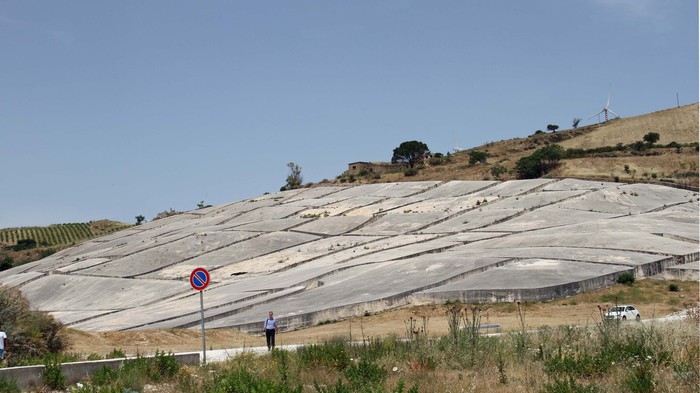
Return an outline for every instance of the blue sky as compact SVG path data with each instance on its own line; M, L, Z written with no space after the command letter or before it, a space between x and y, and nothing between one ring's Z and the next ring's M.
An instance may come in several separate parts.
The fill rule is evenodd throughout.
M399 143L413 139L425 142L433 152L442 152L530 134L553 123L569 129L574 116L587 119L604 107L611 86L611 108L624 118L676 106L676 92L682 105L698 101L698 2L642 0L520 1L202 1L163 1L0 1L0 166L3 180L0 195L0 228L108 219L133 223L139 213L150 219L163 209L193 210L198 202L223 204L278 190L285 182L288 161L300 165L306 183L336 178L353 161L388 161Z

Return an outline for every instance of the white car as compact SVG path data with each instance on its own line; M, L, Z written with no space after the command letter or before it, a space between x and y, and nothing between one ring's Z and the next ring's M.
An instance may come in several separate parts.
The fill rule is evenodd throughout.
M639 312L635 307L628 305L619 305L609 309L605 314L605 319L617 319L625 321L634 319L638 321L642 318Z

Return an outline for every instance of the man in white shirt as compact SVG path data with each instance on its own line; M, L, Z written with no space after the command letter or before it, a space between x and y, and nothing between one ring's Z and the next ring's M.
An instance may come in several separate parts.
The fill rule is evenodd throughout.
M7 336L5 332L1 330L1 324L0 327L0 360L5 358L5 354L6 348L7 348L9 344Z
M275 345L275 335L277 327L277 320L273 317L273 313L271 310L264 322L264 327L265 331L268 350L274 349Z

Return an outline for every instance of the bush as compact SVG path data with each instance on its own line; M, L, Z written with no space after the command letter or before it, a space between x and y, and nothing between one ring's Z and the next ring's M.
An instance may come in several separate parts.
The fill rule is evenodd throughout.
M443 157L431 157L428 161L428 163L432 166L436 166L443 165L447 163L447 160Z
M375 364L362 359L359 363L351 365L344 373L346 377L350 382L351 385L357 389L361 388L374 387L378 388L387 376L387 372L383 369Z
M21 391L17 384L15 380L10 380L3 378L5 377L0 377L0 392L7 393L21 393Z
M414 168L409 168L403 171L404 175L404 176L409 177L414 176L418 174L418 170Z
M669 283L668 290L671 292L678 292L679 290L678 284L672 283L670 285Z
M617 278L617 283L623 284L631 286L634 284L635 280L635 276L631 273L621 273Z
M43 383L48 387L54 389L60 390L65 389L66 380L67 378L62 373L62 369L61 364L56 357L49 357L44 364L45 368L42 374Z
M26 364L29 359L41 358L50 353L58 353L63 350L65 344L62 335L64 326L47 313L31 310L28 302L18 289L0 287L0 319L2 327L7 334L10 342L8 353L12 355L8 359L8 366L14 366L20 364Z
M498 179L503 174L507 172L507 169L504 167L500 165L496 165L491 168L491 174L494 178Z
M9 257L5 257L0 264L0 271L8 270L9 269L13 267L14 262L13 258Z
M271 380L258 376L247 370L240 369L218 375L214 383L214 388L207 390L213 392L242 393L256 392L259 393L300 393L304 390L302 385L291 387L286 383L277 383Z
M14 251L20 251L25 250L32 249L37 247L37 243L36 240L32 239L21 239L17 241L17 243L13 248Z
M296 352L301 366L306 368L325 367L332 368L338 370L343 370L349 366L351 361L343 342L329 342L322 345L311 345L298 348Z

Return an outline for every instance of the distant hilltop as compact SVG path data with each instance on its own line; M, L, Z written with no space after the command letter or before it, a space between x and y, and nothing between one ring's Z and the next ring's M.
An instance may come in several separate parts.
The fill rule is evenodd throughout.
M654 183L697 190L699 174L698 145L699 140L698 103L659 111L634 117L613 119L602 123L552 132L537 130L529 132L527 137L491 142L481 146L442 154L434 152L419 164L416 171L406 171L406 165L388 163L359 161L348 164L347 170L335 180L321 182L328 184L363 184L431 180L447 181L452 180L511 180L520 178L517 169L518 161L532 155L540 149L552 145L562 146L563 157L542 177L553 178L572 178L637 183ZM645 137L650 134L658 134L658 139L652 143L645 141Z

